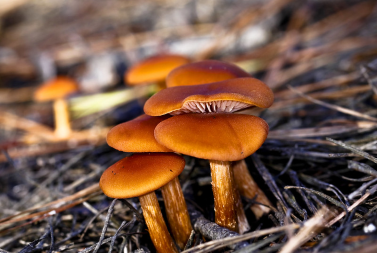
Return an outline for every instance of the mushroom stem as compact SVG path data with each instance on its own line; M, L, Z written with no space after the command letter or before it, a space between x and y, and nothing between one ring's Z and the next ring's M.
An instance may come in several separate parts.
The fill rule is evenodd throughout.
M161 212L161 210L156 196L154 192L152 192L139 197L140 202L143 212L144 218L146 222L149 231L150 237L158 253L159 252L168 252L179 253L174 243L172 238L169 233Z
M56 137L60 139L64 139L68 138L71 134L70 120L69 119L68 106L66 100L62 98L54 100L53 107L54 112L55 128L55 133Z
M265 205L271 206L270 202L262 190L258 186L250 174L246 164L244 160L240 160L233 163L234 177L235 183L238 190L241 195L246 197L252 199L256 197L256 201ZM252 211L258 220L263 214L270 212L269 211L271 210L267 207L259 204L255 204L250 207Z
M231 162L225 161L221 161L211 160L210 162L212 182L212 188L214 197L215 213L215 222L221 226L222 226L236 232L238 231L237 219L236 202L234 191L235 187L234 183L233 172Z
M183 194L180 183L177 177L165 185L161 189L166 209L166 213L171 232L178 246L183 249L187 242L193 229L191 223L185 200Z
M246 231L250 230L250 226L248 222L247 218L244 211L242 201L238 190L236 184L234 184L234 194L236 202L237 221L238 223L238 231L236 231L240 234L244 234Z

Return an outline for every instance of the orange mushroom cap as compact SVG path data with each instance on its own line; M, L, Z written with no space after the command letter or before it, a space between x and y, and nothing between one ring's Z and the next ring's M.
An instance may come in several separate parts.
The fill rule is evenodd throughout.
M263 143L267 137L268 133L268 124L262 119L258 117L249 115L237 114L212 113L210 114L185 114L172 117L158 124L155 130L155 136L157 141L163 145L177 152L199 158L212 160L229 161L241 160L255 152Z
M166 79L166 86L169 87L191 85L195 85L207 83L217 82L230 79L244 77L251 77L251 75L242 69L235 65L230 63L220 61L212 60L206 60L204 61L196 62L183 65L175 69L170 72Z
M100 187L104 193L106 195L112 198L128 198L141 196L156 190L169 182L176 177L183 171L185 164L184 159L179 155L172 153L143 153L139 154L133 154L133 155L122 159L105 170L100 179Z
M142 115L132 120L118 125L117 125L110 130L107 135L107 141L108 145L118 150L125 152L173 152L171 150L158 143L155 139L154 134L154 130L157 125L164 120L168 119L170 117L168 116L153 117L146 115Z
M174 115L184 113L199 113L222 112L231 112L254 106L266 108L272 105L274 97L273 93L269 87L261 81L257 79L249 77L232 79L219 82L190 86L180 86L172 87L162 90L151 97L144 105L144 112L149 115L154 116L159 116L169 113Z
M187 63L191 61L184 56L171 54L165 54L163 55L159 55L148 58L132 67L125 75L126 82L131 85L135 85L153 82L162 81L164 80L171 70L175 69L175 68Z
M44 101L53 100L61 98L63 98L68 95L74 93L78 91L78 86L76 82L72 79L68 77L66 77L60 76L43 84L43 85L38 88L34 94L34 100L39 101Z

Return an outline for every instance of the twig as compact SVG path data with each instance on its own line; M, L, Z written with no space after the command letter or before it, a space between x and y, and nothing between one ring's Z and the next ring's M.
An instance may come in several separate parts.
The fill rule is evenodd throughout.
M135 223L136 220L134 216L133 219L130 221L129 222L123 221L112 238L110 246L108 253L111 253L115 243L115 241L120 231L124 229L126 227L134 223Z
M348 196L349 199L353 199L357 196L360 196L365 190L366 189L373 184L377 183L377 178L374 179L366 183L361 186L356 190L350 194Z
M198 218L194 224L194 229L201 233L204 237L213 240L217 240L222 239L239 236L239 234L230 230L220 226L215 223L209 221L202 216ZM247 241L240 243L235 243L231 245L227 245L232 249L239 249L244 247L248 245Z
M106 215L106 220L105 220L101 235L99 241L96 246L94 250L93 251L94 253L98 253L97 252L99 249L105 236L111 215L113 212L115 204L117 200L118 199L114 199L109 207L107 217Z
M366 192L363 196L347 209L348 212L351 211L359 205L364 201L371 195L372 195L376 192L377 188L377 185L371 189ZM335 218L325 225L328 227L332 226L334 224L346 215L346 212L343 212L340 214Z
M326 206L324 206L310 219L304 223L303 227L300 229L298 233L287 242L279 252L282 253L288 253L293 252L299 247L310 239L314 237L321 230L326 226L324 226L328 221L328 220L332 218L333 216L329 210Z
M315 194L324 198L329 201L335 205L344 209L347 210L347 208L343 203L338 201L323 193L318 191L303 187L293 186L286 186L283 188L288 189L301 189Z
M353 110L352 110L342 107L334 105L318 100L301 92L291 86L288 86L292 91L305 98L309 100L314 103L318 104L331 109L347 114L360 118L362 118L376 122L377 120L377 118L366 115Z
M125 199L121 199L122 202L126 204L129 209L130 207L130 209L136 216L138 221L143 222L141 223L145 223L143 215L142 214L141 215L139 211L135 209L136 208L131 205L133 204L131 204Z
M279 232L284 231L287 229L296 229L300 227L300 225L298 224L291 224L289 225L283 226L266 229L257 231L234 237L226 238L221 239L212 241L205 243L184 251L181 253L189 253L193 252L198 253L204 253L209 252L226 247L230 245L248 240L257 237Z
M332 142L344 148L351 150L352 152L357 154L367 159L373 161L371 162L377 163L377 158L374 157L370 155L366 152L360 150L356 148L346 144L343 142L335 140L330 138L326 138L327 140Z
M353 169L357 171L362 172L371 176L376 177L377 177L377 171L375 170L370 166L366 164L350 160L348 162L348 167L349 169Z

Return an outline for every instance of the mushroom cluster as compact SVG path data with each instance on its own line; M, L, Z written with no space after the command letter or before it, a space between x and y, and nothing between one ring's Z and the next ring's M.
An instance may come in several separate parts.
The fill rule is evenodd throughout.
M145 113L152 116L158 116L170 114L175 116L160 123L155 130L155 137L159 143L176 152L196 157L210 160L213 193L215 202L215 222L222 226L241 233L248 229L248 223L241 223L242 208L237 188L234 183L233 168L233 162L241 160L255 152L264 143L268 133L268 124L262 119L255 116L243 114L233 114L243 109L252 107L267 108L273 104L273 94L270 88L259 80L254 78L233 64L216 61L203 61L184 65L172 71L167 78L167 89L162 90L150 98L144 106ZM269 204L268 200L260 190L253 189L254 197L256 193L261 195L262 204ZM252 178L245 168L236 170L240 173L246 173L248 178ZM264 212L258 212L258 216ZM239 174L236 178L240 178Z
M202 61L184 65L173 70L167 77L166 83L167 87L181 86L186 85L194 85L217 82L236 78L251 77L251 75L235 65L230 63L212 60ZM240 194L250 199L254 199L263 205L254 204L249 207L255 215L258 220L264 213L267 213L271 210L266 206L271 206L270 202L251 176L244 160L233 162L234 177L237 188ZM272 100L270 91L266 90L266 86L261 82L254 82L252 86L256 89L260 86L261 90L257 91L255 95L262 94L268 95L261 102L260 107L268 107L268 105ZM232 101L228 101L228 107L226 103L222 103L225 109L236 111L236 106L242 103ZM233 82L227 83L236 87L238 93L242 87L242 79L237 79L236 83ZM252 106L254 107L245 107L248 108L240 113L254 113L259 111L258 107ZM216 101L212 106L212 111L216 110L220 102ZM202 112L210 110L199 105L199 110ZM232 87L230 87L226 90L231 93ZM229 108L229 103L235 106L233 108ZM243 88L249 88L247 83ZM240 228L240 232L242 233L242 228Z
M239 192L245 196L246 186L236 186L235 179L247 178L253 181L246 167L242 168L242 160L256 151L264 142L268 133L268 124L262 119L252 115L234 113L246 108L254 107L267 108L273 103L273 93L264 83L252 77L247 73L233 64L216 61L203 61L183 65L171 71L166 80L167 87L150 98L144 106L145 115L116 126L108 133L107 142L110 146L120 151L137 153L125 158L108 168L103 174L100 181L100 187L107 196L115 198L128 198L138 196L152 241L158 252L178 252L165 224L154 191L160 188L164 199L167 219L173 236L178 247L183 249L188 239L192 229L186 205L178 178L184 167L184 160L178 153L209 160L212 178L212 184L215 206L215 221L220 225L234 231L242 233L248 230L249 226L243 210ZM254 196L258 194L258 201L270 205L262 190L252 189ZM237 164L239 175L233 176L234 163ZM149 65L162 59L157 56ZM126 79L131 80L132 74L128 74ZM146 79L153 74L144 74ZM246 177L241 173L247 173Z

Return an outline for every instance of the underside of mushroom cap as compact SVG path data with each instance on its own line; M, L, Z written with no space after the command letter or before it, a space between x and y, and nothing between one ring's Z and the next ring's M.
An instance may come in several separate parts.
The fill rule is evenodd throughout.
M131 85L135 85L154 82L163 81L169 73L173 69L189 62L190 60L186 57L180 55L168 54L162 54L164 55L159 55L148 58L132 67L125 75L126 82Z
M156 190L169 182L176 177L183 171L185 164L184 159L179 155L172 153L143 153L139 154L134 154L119 161L105 170L100 179L100 187L106 196L113 198L128 198L140 196Z
M157 125L164 120L168 119L170 116L166 115L158 117L154 117L147 115L142 115L132 120L119 124L114 127L108 132L107 137L107 141L108 145L118 150L125 152L172 152L171 150L163 146L156 141L154 135L154 130Z
M227 161L234 161L243 159L256 151L263 143L267 137L268 133L268 124L262 119L255 116L239 114L233 114L213 113L211 114L185 114L172 117L158 124L155 130L155 137L158 142L176 152L204 159Z
M195 85L207 83L217 82L230 79L244 77L251 77L251 75L242 69L235 65L231 63L213 60L205 60L202 61L186 64L172 70L169 74L166 79L166 86L169 87L191 85Z
M178 86L169 88L162 90L146 101L144 108L145 113L152 116L158 116L170 113L174 115L185 113L231 112L248 107L256 106L262 108L266 108L272 105L274 97L270 88L265 84L259 80L251 77L231 79L219 82L190 86ZM228 101L238 102L232 104ZM206 108L203 112L203 108Z

